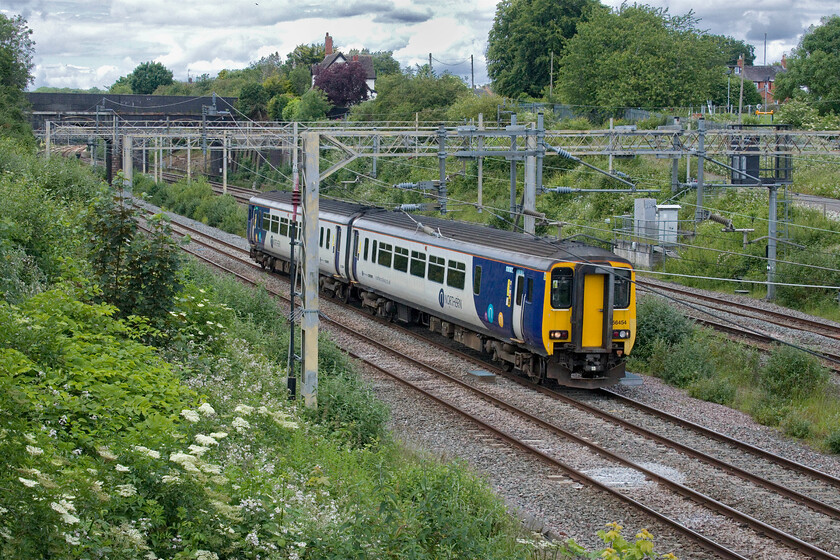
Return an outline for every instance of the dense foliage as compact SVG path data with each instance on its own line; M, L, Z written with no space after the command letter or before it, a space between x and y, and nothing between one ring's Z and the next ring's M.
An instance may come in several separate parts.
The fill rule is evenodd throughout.
M316 74L314 81L314 86L324 91L331 104L338 107L347 107L367 99L369 95L369 89L366 82L366 71L360 62L351 60L345 63L332 65Z
M497 5L494 21L488 36L488 45L486 55L488 75L492 79L494 90L501 95L513 97L523 94L538 97L550 82L551 60L553 52L556 65L563 53L567 43L576 33L579 24L589 18L593 12L604 9L597 0L571 0L559 2L550 0L504 0Z
M168 85L173 83L173 75L172 71L166 68L161 62L148 62L140 63L127 78L131 87L132 93L146 95L154 93L158 87Z
M89 258L94 277L102 294L97 298L117 308L121 316L138 315L157 320L163 319L172 308L174 299L178 289L177 274L180 263L180 251L172 239L172 232L165 217L155 216L147 220L148 236L139 230L137 222L140 214L120 192L114 195L107 193L102 195L95 201L87 218Z
M792 98L801 98L815 105L820 114L831 112L840 114L840 82L836 79L840 72L840 15L833 15L821 19L820 25L811 27L801 38L798 46L787 60L788 71L777 76L775 94L777 99Z
M445 116L448 108L461 97L469 93L469 89L461 79L448 73L438 76L433 73L427 65L412 72L387 75L377 80L377 98L354 106L351 113L353 120L414 120L416 115L422 121L441 119Z
M614 12L595 10L588 20L579 24L576 35L567 42L564 55L559 63L557 86L564 100L574 105L605 108L632 107L678 107L701 104L713 97L714 85L724 82L726 55L719 41L705 35L696 27L697 19L691 14L684 16L671 16L667 10L640 5L624 4Z
M28 28L25 20L20 15L9 18L0 12L0 130L5 135L13 135L19 139L29 138L29 127L23 114L27 104L23 92L32 80L31 72L33 65L34 42L31 38L32 31Z

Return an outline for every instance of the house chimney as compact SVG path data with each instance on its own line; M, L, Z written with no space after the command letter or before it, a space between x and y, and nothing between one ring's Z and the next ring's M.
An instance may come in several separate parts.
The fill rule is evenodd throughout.
M740 55L737 63L738 67L743 71L744 65L744 56L742 55Z
M358 55L353 55L352 60L354 62L358 62L359 60L359 59Z
M325 55L329 55L333 54L333 42L332 37L328 34L330 33L326 33L325 40Z
M786 57L784 53L783 54L781 60L781 65L783 69L786 69Z

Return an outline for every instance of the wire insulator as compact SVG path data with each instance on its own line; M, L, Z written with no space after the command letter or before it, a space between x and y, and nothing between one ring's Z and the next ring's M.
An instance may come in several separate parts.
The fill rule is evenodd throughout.
M556 147L552 147L556 151L558 155L567 159L576 160L577 158L571 154L571 153L564 149Z
M727 228L731 229L733 226L732 220L711 212L708 216L709 220L723 225Z

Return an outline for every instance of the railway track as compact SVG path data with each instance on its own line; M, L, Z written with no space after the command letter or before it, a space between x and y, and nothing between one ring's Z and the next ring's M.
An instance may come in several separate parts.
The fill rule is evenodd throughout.
M787 328L792 328L822 336L836 340L840 340L840 327L823 322L795 316L733 301L725 298L693 292L675 285L660 283L653 283L638 279L636 285L652 291L664 292L678 296L678 301L687 301L691 302L700 301L709 303L712 309L723 311L729 314L751 319L756 319L768 323Z
M717 515L724 515L800 552L806 557L837 558L838 547L824 546L828 551L795 536L792 529L782 530L734 507L657 473L626 456L594 442L604 435L582 435L559 425L555 422L537 417L511 403L482 391L455 376L438 371L431 372L428 365L413 363L411 367L422 369L430 376L434 375L434 381L417 383L402 378L399 382L411 384L434 400L469 419L501 440L564 472L571 479L604 492L666 525L672 530L718 556L726 558L740 558L749 557L734 551L732 546L722 545L675 520L679 514L661 512L643 503L629 493L612 488L577 466L565 462L547 450L563 447L571 444L582 447L599 458L632 470L679 495L710 508ZM751 456L757 456L770 465L767 477L752 473L734 464L739 460L717 458L607 412L556 391L550 398L576 408L607 423L668 448L738 478L745 483L756 485L765 491L775 493L779 498L794 503L787 508L809 508L815 516L824 516L823 524L831 527L840 517L837 500L839 480L804 466L800 471L794 462L778 458L759 449L748 450ZM525 438L508 429L515 422L509 418L492 423L484 416L479 416L459 403L485 401L493 410L502 409L532 426ZM247 258L247 249L227 242L217 240L199 241L206 234L192 230L190 234L195 242L200 242L217 251L219 246L227 247L228 256L253 268L260 269ZM747 452L748 447L731 438L716 433L705 436L739 449L738 453ZM441 396L439 388L422 385L441 386L443 382L457 386L458 397ZM359 336L358 327L342 325L333 328L343 329L348 336ZM796 475L783 474L784 483L780 484L769 480L769 476L780 476L776 467ZM391 349L384 350L381 343L369 337L361 344L374 345L383 351L395 352ZM627 402L613 393L602 393L612 402ZM818 487L809 493L796 490L798 477L802 487ZM644 411L650 415L662 417L660 411ZM388 375L402 377L391 370L404 368L388 368ZM626 404L630 408L641 410L639 404ZM184 225L174 223L174 227L189 231ZM542 431L535 435L533 426ZM243 281L246 276L236 273ZM544 443L535 446L536 440Z
M765 334L758 329L728 321L722 315L734 316L746 320L757 321L833 340L840 340L840 327L827 323L790 315L747 304L732 301L723 297L697 293L669 284L648 282L637 278L637 286L655 293L673 294L672 300L691 306L689 312L692 319L697 323L735 338L757 343L766 349L780 340L779 336ZM840 354L822 345L813 344L819 348L812 352L822 359L824 365L836 374L840 374ZM699 317L703 312L696 309L698 305L709 308L714 319Z

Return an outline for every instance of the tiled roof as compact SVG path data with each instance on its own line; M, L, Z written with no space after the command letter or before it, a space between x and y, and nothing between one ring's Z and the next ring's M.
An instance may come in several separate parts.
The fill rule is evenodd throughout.
M744 71L744 75L745 79L755 82L774 81L777 74L785 71L781 66L772 65L768 66L745 66Z
M325 56L324 60L317 64L313 65L312 70L313 74L317 74L321 70L328 68L336 62L339 57L346 62L352 62L352 59L348 59L346 56L339 52L336 52L329 55ZM373 80L376 76L372 56L368 55L358 55L358 61L364 69L366 74L366 79Z

